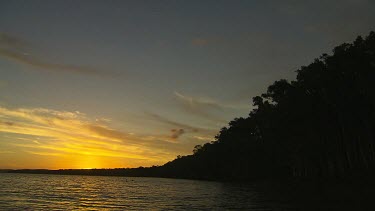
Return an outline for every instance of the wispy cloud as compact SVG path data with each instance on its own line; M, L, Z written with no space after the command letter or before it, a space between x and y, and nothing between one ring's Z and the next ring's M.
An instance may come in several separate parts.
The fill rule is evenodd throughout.
M209 135L214 136L217 132L217 130L206 128L197 127L182 123L174 121L154 113L149 112L145 112L147 116L151 118L156 121L160 122L169 126L173 128L169 131L172 133L170 137L174 139L176 139L182 135L183 134L188 133L192 133Z
M206 141L214 141L214 137L204 136L194 136L194 138L199 140Z
M42 61L37 58L34 58L29 55L16 52L10 50L0 49L0 56L12 61L14 61L19 63L28 65L33 67L38 68L44 69L50 71L62 71L78 73L87 74L100 74L100 72L96 69L90 67L82 66L59 64L50 63Z
M94 68L86 66L73 65L52 63L43 60L39 58L34 57L30 54L25 52L25 47L27 46L26 42L21 39L15 37L5 33L0 33L0 57L22 64L24 64L38 69L42 69L48 71L56 71L78 73L85 74L104 75L104 72L98 70Z
M172 139L176 139L178 138L185 133L185 130L181 128L182 129L172 129L171 132L172 133L171 137Z
M22 49L26 46L27 46L27 43L25 41L14 36L12 36L6 33L0 32L0 43L1 47L5 48Z
M194 46L206 46L214 44L219 44L223 42L224 41L222 37L218 36L209 36L207 37L198 37L194 38L191 40L191 44Z
M191 41L192 45L199 46L203 46L208 45L209 41L208 39L198 38L196 38Z
M174 151L177 143L173 143L167 140L162 140L162 137L153 137L141 135L115 130L105 123L96 121L79 112L60 111L41 108L6 108L0 106L0 132L12 134L16 137L19 135L19 138L14 138L8 143L26 152L37 155L52 156L66 156L70 155L91 156L96 156L142 160L146 163L163 163L175 157ZM21 138L25 136L29 138Z
M11 154L15 152L12 151L0 151L0 154Z
M212 121L220 124L227 123L227 120L223 117L225 113L231 110L237 110L245 108L243 105L234 105L222 103L215 100L209 98L195 97L190 96L182 94L176 91L174 93L176 99L180 104L185 111L189 113Z
M210 108L214 109L221 110L227 106L225 106L211 99L205 98L197 98L190 96L184 95L176 91L174 93L177 98L181 101L186 103L187 104L192 107L201 107Z

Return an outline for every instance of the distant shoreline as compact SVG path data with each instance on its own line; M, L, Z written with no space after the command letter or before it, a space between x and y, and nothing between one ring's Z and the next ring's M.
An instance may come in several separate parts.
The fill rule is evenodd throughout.
M182 179L202 181L223 182L252 182L259 183L264 185L271 184L275 182L282 183L288 183L292 182L294 184L298 183L306 185L307 184L334 185L355 185L353 186L371 185L375 186L373 179L375 172L368 172L364 174L354 176L352 175L345 177L308 178L304 177L295 178L291 177L274 177L260 178L258 177L242 179L236 178L211 178L191 177L177 176L162 174L156 174L157 169L161 172L162 166L155 166L153 167L125 168L105 169L61 169L57 170L41 169L20 169L16 170L12 169L0 169L0 173L31 174L61 175L91 176L100 176L123 177L136 177L155 178L178 179Z
M201 180L210 181L219 181L218 179L208 178L195 178L181 177L165 175L155 173L155 170L160 168L160 166L155 167L148 167L128 168L124 168L102 169L61 169L57 170L43 169L8 169L0 170L0 173L6 173L29 174L39 174L62 175L72 175L93 176L107 176L130 177L147 177L160 178L183 179Z

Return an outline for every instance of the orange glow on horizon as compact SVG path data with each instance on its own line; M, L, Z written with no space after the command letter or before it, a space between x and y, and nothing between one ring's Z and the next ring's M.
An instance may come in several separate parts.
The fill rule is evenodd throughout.
M177 156L165 150L165 147L153 147L154 144L169 146L176 143L159 140L161 138L146 136L136 135L115 130L110 128L108 124L91 120L85 115L79 112L69 112L44 109L9 109L0 106L0 132L9 150L0 153L2 160L9 160L10 165L16 161L22 165L8 166L12 168L34 168L63 169L77 168L81 169L102 168L115 168L159 165L173 159Z

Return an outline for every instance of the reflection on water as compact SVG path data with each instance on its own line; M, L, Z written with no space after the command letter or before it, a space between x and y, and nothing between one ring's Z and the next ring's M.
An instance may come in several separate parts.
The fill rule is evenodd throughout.
M329 210L343 208L348 208L347 202L337 201L323 202L311 196L309 200L302 200L281 194L276 186L268 187L266 192L261 186L253 184L226 183L186 180L151 178L138 178L91 176L11 174L0 174L0 208L21 210L28 209L32 210L41 209L62 209L67 210L80 209L97 210L101 209L120 210L164 210L168 209L179 210L226 210L231 209L252 210ZM361 204L354 204L353 209Z
M249 209L257 207L251 202L256 200L257 194L240 188L233 190L229 193L221 183L184 180L149 178L104 177L98 176L75 176L53 175L11 174L0 174L0 204L2 208L9 208L24 209L28 208L33 210L42 208L49 209L104 209L138 210L143 209L186 209L237 208Z

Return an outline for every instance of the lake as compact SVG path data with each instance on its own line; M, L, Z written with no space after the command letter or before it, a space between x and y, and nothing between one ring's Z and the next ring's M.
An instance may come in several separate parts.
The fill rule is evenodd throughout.
M276 210L364 210L364 203L350 198L338 198L328 199L320 194L303 194L293 195L281 185L268 185L266 189L261 185L246 183L227 183L174 179L92 176L60 175L26 174L16 174L0 173L0 210L12 209L17 210L74 210L78 209L85 210L173 210Z

